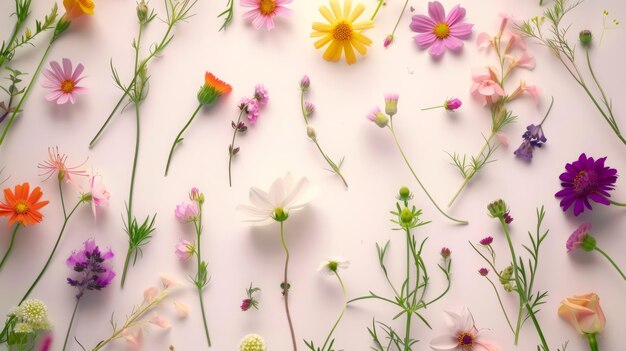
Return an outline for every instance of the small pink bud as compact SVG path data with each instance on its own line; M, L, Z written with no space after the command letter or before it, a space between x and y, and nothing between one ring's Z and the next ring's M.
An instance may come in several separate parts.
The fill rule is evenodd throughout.
M456 110L461 107L462 103L462 101L457 98L453 98L445 101L444 108L449 111L453 111Z
M493 241L493 237L489 236L486 237L480 240L480 244L486 246L490 245Z
M251 299L244 299L242 302L241 306L240 306L242 311L247 311L251 306Z
M384 40L383 46L386 48L392 44L394 40L394 39L393 35L390 34L389 36L388 34Z
M479 269L479 274L482 276L487 276L489 272L489 270L488 269L483 267Z
M445 247L443 247L440 252L441 256L445 259L449 258L451 254L451 250L449 248Z

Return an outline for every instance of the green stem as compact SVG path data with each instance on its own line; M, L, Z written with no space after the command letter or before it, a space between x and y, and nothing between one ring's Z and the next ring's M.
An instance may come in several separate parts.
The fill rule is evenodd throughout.
M626 274L621 270L613 259L604 251L598 247L593 248L601 254L609 261L618 272L625 281L626 279Z
M196 241L197 271L197 276L200 277L200 273L202 268L201 251L201 245L202 223L202 211L201 206L198 202L199 209L198 220L193 222L196 230ZM205 282L204 280L201 285L198 280L196 283L199 298L203 321L204 329L208 345L208 347L211 347L211 341L208 329L208 327L204 305L202 292Z
M591 334L586 334L589 343L590 349L592 351L599 351L599 350L595 333Z
M379 1L374 13L373 14L370 19L370 21L373 21L377 15L384 1L385 0L379 0Z
M347 299L346 290L343 282L339 274L338 274L336 270L334 273L336 277L337 277L342 290L343 296L343 307L340 313L338 318L331 329L321 349L321 350L325 350L326 346L330 339L332 335L342 318L345 312L347 305Z
M20 226L19 222L15 227L10 240L9 246L4 256L0 262L0 270L1 270L11 251L12 250L17 231Z
M504 231L510 251L513 267L516 286L515 290L517 291L519 298L519 305L518 316L516 324L515 333L515 339L514 344L517 345L522 322L522 311L527 302L522 289L522 285L519 276L517 261L517 256L509 233L508 226L502 217L498 217Z
M29 93L35 81L38 76L40 71L51 48L54 41L53 39L48 45L28 85L12 114L8 121L0 138L0 146L1 146L15 118L19 112Z
M439 106L435 106L422 109L421 110L421 111L425 111L430 110L441 108L445 108L445 105L441 105Z
M496 295L501 308L506 319L507 323L510 328L511 332L515 334L515 331L509 318L505 308L504 307L499 293L494 283L489 278L485 276L485 278L489 281L493 288Z
M527 311L533 323L540 338L543 348L542 350L546 351L550 351L549 347L543 333L534 313L530 305L526 301L525 306Z
M391 35L393 37L401 19L405 11L409 1L407 0L406 0L403 7L401 12L395 25Z
M614 201L609 199L610 203L616 206L625 207L626 207L626 203L622 203Z
M127 254L125 260L122 276L121 281L121 287L123 288L126 279L127 271L129 266L130 258L132 254L132 251L130 247L129 247L127 251Z
M242 107L238 117L236 125L235 125L232 139L229 150L229 160L228 164L229 180L229 186L232 187L232 176L231 171L232 159L234 155L235 141L236 136L239 129L239 124L242 116L247 106L247 103L246 106Z
M65 338L64 344L62 350L65 351L67 346L67 344L72 327L77 310L80 300L80 298L77 298L73 312L71 318L67 331Z
M178 143L182 142L181 136L184 132L189 126L196 116L198 112L199 112L203 105L200 103L196 109L191 116L191 117L185 125L180 131L174 141L170 150L166 165L165 176L167 176L175 147Z
M465 178L461 186L455 194L448 204L448 209L452 206L458 197L469 183L473 177L477 172L477 170L472 170ZM484 153L487 148L490 144L496 133L497 132L493 131L492 132L477 155L475 159L479 160L479 159Z
M70 218L74 213L82 202L84 201L80 200L74 207L69 214L65 217L64 222L58 236L54 246L47 260L39 274L35 280L19 302L18 306L22 304L26 300L37 285L43 276L52 260L57 249L66 227Z
M589 46L585 47L586 56L586 60L588 65L589 71L591 75L593 80L598 88L600 92L602 97L602 101L603 101L611 118L610 118L615 128L619 131L616 120L613 115L611 105L609 104L609 100L606 95L603 89L596 76L591 64L589 52Z
M211 347L211 341L209 333L208 328L204 306L202 291L202 288L198 287L198 293L202 315L204 326L205 334L207 339L208 347Z
M410 274L410 263L411 243L411 239L410 230L406 228L406 292L406 299L408 300L409 296ZM409 345L411 324L413 312L412 310L407 310L405 305L405 310L407 313L405 333L404 344L404 351L410 351ZM414 303L416 298L417 292L417 286L414 292L413 291L414 297ZM418 283L419 271L416 274L416 287ZM419 269L419 265L417 268Z
M392 118L389 127L397 147L409 169L418 183L421 188L438 211L447 218L457 223L465 225L469 223L468 221L456 219L450 216L441 209L434 200L424 186L416 174L409 162L400 145L395 132L393 125L393 120Z
M284 304L289 326L292 342L293 350L297 351L297 345L293 326L289 309L288 301L289 291L290 287L288 281L288 274L289 252L284 236L284 221L280 221L280 235L282 246L284 250L286 255L284 271L283 290L284 300Z

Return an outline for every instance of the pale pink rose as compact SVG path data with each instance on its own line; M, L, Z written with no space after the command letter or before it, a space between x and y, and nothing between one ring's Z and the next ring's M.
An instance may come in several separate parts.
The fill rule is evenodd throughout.
M558 315L569 322L580 334L594 334L602 332L606 323L606 319L599 302L599 298L597 294L593 293L582 295L575 295L562 301L558 311Z
M137 328L125 329L121 332L123 337L126 341L128 346L133 349L140 349L143 345L143 330L139 327L135 327Z

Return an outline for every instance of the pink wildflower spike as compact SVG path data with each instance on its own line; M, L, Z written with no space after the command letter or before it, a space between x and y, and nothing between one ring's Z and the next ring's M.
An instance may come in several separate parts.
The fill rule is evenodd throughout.
M89 178L89 182L91 199L91 206L94 219L97 219L97 208L109 205L110 194L102 182L102 177L98 175L94 175Z
M521 56L516 58L512 58L512 64L511 62L512 68L517 67L524 68L529 70L533 70L535 68L536 64L535 58L526 51L524 51Z
M502 35L504 32L509 22L513 20L513 16L509 14L501 13L499 15L501 18L501 22L499 30L499 34Z
M167 289L181 285L180 284L180 282L175 277L163 274L160 277L161 282L164 289Z

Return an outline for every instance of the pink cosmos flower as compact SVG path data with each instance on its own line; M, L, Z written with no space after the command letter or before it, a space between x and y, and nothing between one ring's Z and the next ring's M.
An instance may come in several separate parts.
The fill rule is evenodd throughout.
M41 85L45 88L51 89L53 91L45 96L48 101L55 101L59 104L64 104L68 102L75 103L77 94L85 94L87 89L77 85L84 77L79 77L85 68L81 63L73 70L71 61L65 57L62 61L63 67L56 61L50 61L51 70L47 69L43 71L44 76L48 79Z
M182 261L185 261L190 259L195 251L194 245L190 242L184 239L179 240L179 241L176 246L175 253L178 258Z
M584 222L573 232L567 240L566 245L567 252L570 252L582 246L591 228L591 226L588 222Z
M459 51L463 46L461 39L467 39L472 33L473 24L465 23L461 23L467 11L459 5L455 6L446 17L443 5L437 1L429 2L428 9L430 17L423 15L414 15L410 26L411 30L420 34L416 35L414 39L419 48L425 48L430 47L429 54L434 57L439 57L445 52L446 48L452 51Z
M196 220L199 214L199 208L197 202L192 202L190 203L182 203L176 206L175 215L180 221L185 222L192 222Z
M91 199L91 208L95 219L97 215L96 209L99 207L108 205L110 197L110 193L106 189L106 188L102 182L102 177L98 175L92 175L89 180Z
M291 9L286 8L284 5L292 2L294 0L241 0L240 5L244 7L252 7L253 9L243 14L243 18L250 21L254 27L258 30L264 25L266 25L267 30L272 30L275 26L274 21L274 17L279 14L283 14L286 15L291 13Z

